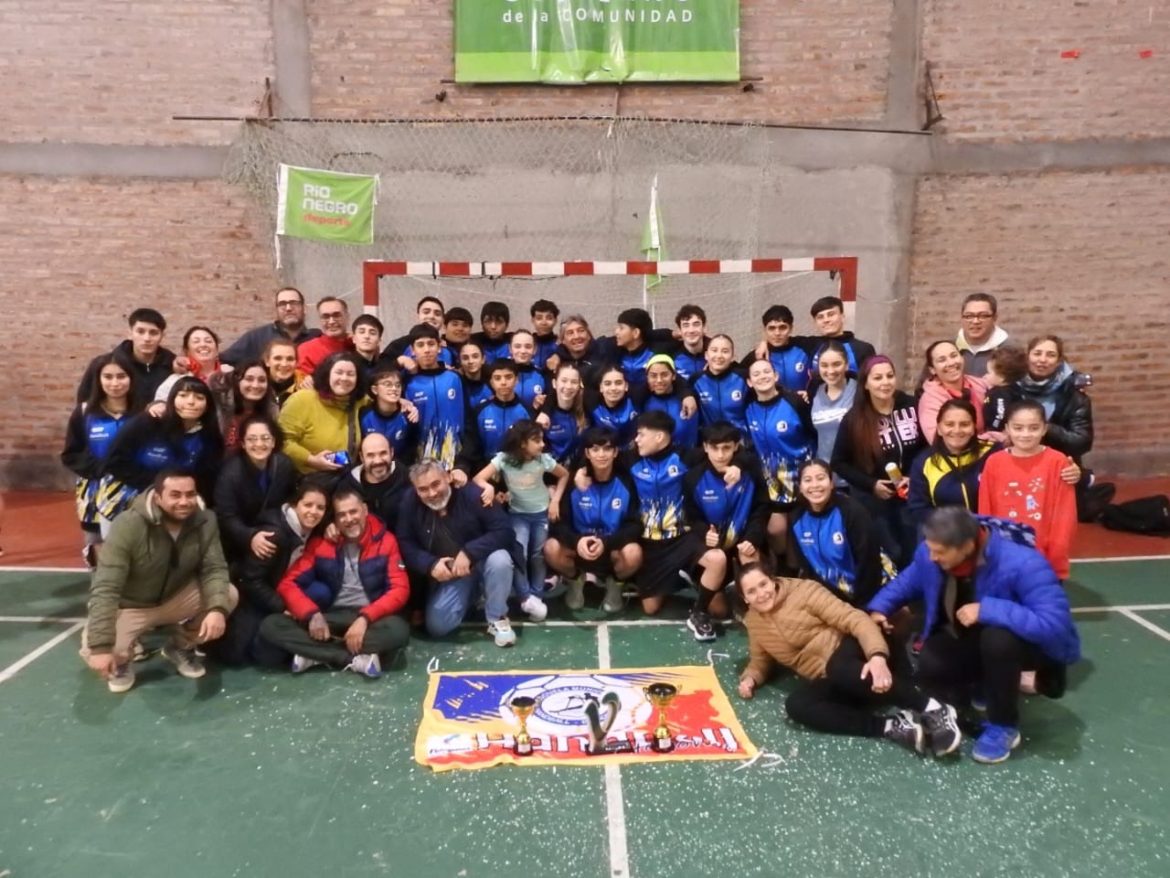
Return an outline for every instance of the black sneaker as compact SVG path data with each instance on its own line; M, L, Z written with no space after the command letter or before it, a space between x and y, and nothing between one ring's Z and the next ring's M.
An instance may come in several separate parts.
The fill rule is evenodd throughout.
M939 757L948 755L957 751L962 740L962 732L959 725L957 711L953 706L944 703L941 707L922 712L921 719L926 731L933 755Z
M705 611L693 610L687 619L686 626L692 633L696 641L703 642L708 642L716 639L716 629L709 615Z
M890 717L887 722L887 727L882 736L920 755L924 753L925 745L925 730L923 725L910 710L903 710Z

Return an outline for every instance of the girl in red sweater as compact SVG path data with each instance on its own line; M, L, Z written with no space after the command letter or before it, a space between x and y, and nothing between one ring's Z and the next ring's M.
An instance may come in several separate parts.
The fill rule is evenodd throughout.
M1070 462L1065 455L1041 444L1048 426L1042 404L1029 400L1013 403L1007 412L1006 426L1009 447L990 455L985 463L978 494L978 509L980 513L1027 524L1035 530L1038 550L1042 552L1062 581L1068 578L1070 546L1077 522L1074 486L1061 480L1061 472Z

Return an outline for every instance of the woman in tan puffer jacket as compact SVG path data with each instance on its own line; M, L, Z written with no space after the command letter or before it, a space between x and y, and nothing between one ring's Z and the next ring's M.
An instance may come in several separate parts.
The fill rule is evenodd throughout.
M748 631L750 656L738 686L742 698L752 698L757 687L765 683L778 663L794 671L802 680L787 698L786 709L791 720L819 731L867 737L884 737L922 754L928 742L936 757L956 752L962 739L955 709L920 692L911 682L893 677L888 664L889 649L877 624L866 614L840 600L824 586L811 580L769 577L759 564L744 565L738 577L739 589L749 608L744 620ZM891 705L901 709L890 717L877 711Z

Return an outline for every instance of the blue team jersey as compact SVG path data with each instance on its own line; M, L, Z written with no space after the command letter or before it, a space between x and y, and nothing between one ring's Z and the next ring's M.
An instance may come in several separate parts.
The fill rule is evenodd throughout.
M690 381L695 376L703 372L706 367L706 360L705 349L696 354L692 354L680 345L673 357L676 374L684 380Z
M473 416L474 426L481 443L480 452L483 460L489 460L500 452L505 434L512 425L523 419L531 419L531 413L518 399L508 403L503 403L493 398L480 405Z
M648 362L654 354L648 346L644 346L639 351L631 352L620 348L619 365L627 382L631 388L638 387L646 387L646 367Z
M745 416L748 399L749 389L746 379L738 372L727 370L717 376L705 371L694 379L692 386L698 402L701 424L706 425L722 420L729 422L746 432L747 428Z
M611 408L600 402L587 414L592 426L602 426L614 430L618 436L618 448L626 447L632 442L635 431L635 420L640 413L628 396L615 407Z
M750 478L741 478L733 485L729 487L725 484L723 475L708 467L692 489L692 500L702 518L702 522L695 522L696 526L705 530L712 525L717 529L720 548L731 549L742 541L756 501L756 482Z
M647 398L644 407L645 411L661 410L670 415L674 421L675 425L672 435L672 443L682 448L691 448L698 446L699 432L699 419L697 410L689 419L684 419L681 414L682 399L674 394L662 396L651 393Z
M666 540L680 536L685 532L686 526L683 491L683 481L687 468L678 454L672 448L658 455L639 458L630 469L638 497L643 539L654 540Z
M510 344L510 336L506 335L495 342L484 338L479 342L483 352L485 365L489 365L498 359L507 359L511 357Z
M575 413L571 411L566 411L553 404L545 407L544 413L549 417L550 424L545 431L545 439L548 452L560 463L567 464L575 459L579 448L580 428Z
M535 409L534 399L538 396L546 395L547 382L543 373L535 368L517 367L517 375L516 394L524 404L531 409Z
M450 467L454 466L455 458L462 446L462 435L465 424L465 405L461 377L454 371L438 370L421 370L408 378L404 390L404 396L419 409L417 459L436 457Z
M821 515L814 515L806 510L797 517L792 525L792 532L817 579L837 592L845 600L851 602L856 588L856 564L847 535L843 517L839 508L834 507Z
M800 464L812 458L816 438L806 430L801 414L791 402L782 395L766 403L754 399L748 404L745 414L749 433L753 444L763 463L765 481L772 501L785 504L794 502L797 496L796 477Z
M635 500L622 480L616 476L605 482L593 481L589 488L583 491L574 486L570 495L571 523L574 531L583 535L607 537L617 532Z
M559 343L555 334L551 334L547 336L535 336L536 346L536 351L533 363L540 369L545 369L547 360L558 353L558 349Z
M87 449L96 462L101 463L108 456L110 448L118 431L130 419L123 415L113 416L100 407L97 411L85 414L84 421Z
M391 415L383 415L378 412L376 406L371 405L364 409L359 420L362 438L375 432L385 436L393 449L395 458L403 459L411 449L413 437L410 423L400 409Z
M768 358L776 371L781 386L794 392L806 390L810 382L810 359L806 351L794 344L790 344L782 348L773 348L769 346Z

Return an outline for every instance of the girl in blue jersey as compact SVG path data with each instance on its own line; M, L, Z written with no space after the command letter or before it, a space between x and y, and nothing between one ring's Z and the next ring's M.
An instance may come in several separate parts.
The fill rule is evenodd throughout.
M772 506L772 513L768 522L768 537L771 548L778 556L784 554L787 532L786 514L797 500L797 472L801 464L812 458L816 440L807 404L797 394L779 387L777 374L770 360L762 359L751 363L747 376L753 392L745 412L748 430L755 451L761 459Z
M529 410L536 411L543 407L547 394L547 380L543 371L534 364L537 347L534 334L526 329L520 329L513 332L510 343L510 355L515 367L517 379L516 394Z
M544 430L546 444L551 455L561 464L571 466L578 454L581 435L588 425L584 404L584 389L580 367L574 362L562 362L556 369L553 380L553 392L549 395L536 421Z
M484 373L484 355L481 347L476 342L468 341L463 344L459 353L459 367L458 372L462 379L463 393L469 411L473 411L493 395Z
M206 501L211 502L224 446L210 389L199 378L184 376L174 383L161 416L142 413L135 416L116 434L106 459L97 498L103 537L114 517L130 505L135 496L150 486L156 474L164 469L178 468L194 472L200 496Z
M61 457L62 463L77 476L76 490L77 512L85 540L82 554L89 568L94 570L101 541L97 496L102 467L119 429L127 423L132 399L133 378L131 370L111 353L97 359L98 378L88 399L77 406L71 415L67 427L65 444Z
M599 373L599 381L598 392L590 394L586 404L586 413L591 425L609 428L617 434L620 449L625 449L631 446L636 428L635 421L640 412L629 393L629 386L622 368L612 364L602 367Z
M706 351L707 364L705 369L691 380L698 404L701 425L705 426L721 421L726 421L737 427L746 434L747 430L745 415L750 389L747 380L734 362L734 343L728 335L720 334L711 338Z
M834 492L834 478L829 464L819 458L804 463L799 472L800 501L789 517L789 561L799 577L818 581L846 603L863 608L880 586L896 572L882 548L865 509L851 497Z
M673 359L667 354L656 354L647 362L645 390L636 392L642 411L663 411L671 416L675 424L672 440L673 444L682 449L697 448L699 435L699 420L697 416L697 403L689 384L677 377Z

